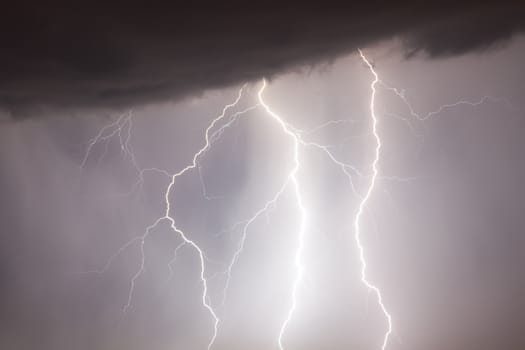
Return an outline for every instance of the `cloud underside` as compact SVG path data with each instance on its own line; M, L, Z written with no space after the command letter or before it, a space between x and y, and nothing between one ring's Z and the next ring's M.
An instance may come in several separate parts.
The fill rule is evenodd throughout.
M0 27L0 105L16 117L31 114L31 110L44 106L61 108L78 107L127 107L181 97L205 90L271 76L293 67L321 62L386 39L399 38L408 57L420 53L430 57L450 56L483 49L509 38L524 28L524 14L517 3L500 1L492 4L477 2L405 2L393 1L386 5L371 1L355 6L330 4L326 1L314 6L297 3L262 3L248 6L234 3L208 6L198 2L195 6L159 5L150 2L140 5L132 3L95 5L64 2L40 3L40 9L22 1L5 12Z

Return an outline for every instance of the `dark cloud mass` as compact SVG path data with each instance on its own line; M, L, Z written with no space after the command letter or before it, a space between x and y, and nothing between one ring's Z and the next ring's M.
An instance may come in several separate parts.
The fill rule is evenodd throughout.
M210 5L203 2L170 3L140 2L77 2L55 1L40 3L18 1L4 6L0 30L0 105L15 116L27 114L36 107L123 107L178 97L207 89L272 75L298 65L315 63L385 39L400 37L408 55L423 52L432 56L452 55L485 48L524 28L524 14L518 2L393 1L389 2L370 1L341 4L323 1L313 5L297 2L220 2Z

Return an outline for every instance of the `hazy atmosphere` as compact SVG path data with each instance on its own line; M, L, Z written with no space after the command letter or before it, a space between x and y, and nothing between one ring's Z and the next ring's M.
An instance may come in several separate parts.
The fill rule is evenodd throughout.
M420 4L405 2L342 7L337 5L258 4L252 7L232 3L203 10L188 6L95 5L86 2L76 7L60 2L30 9L22 2L8 7L0 32L0 173L2 240L0 247L0 349L85 350L246 350L384 349L393 350L517 350L525 348L522 336L525 319L525 225L524 221L525 173L525 35L522 9L514 2L479 5L469 1Z

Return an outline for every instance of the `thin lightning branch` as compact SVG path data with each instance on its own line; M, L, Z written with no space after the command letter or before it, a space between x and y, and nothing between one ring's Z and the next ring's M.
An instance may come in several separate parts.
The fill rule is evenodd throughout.
M130 111L128 117L126 121L127 123L127 134L125 140L122 140L122 136L119 132L120 143L122 152L129 157L133 166L138 173L142 172L140 168L135 157L131 143L131 133L133 126L133 120L132 111Z
M313 142L307 142L299 138L300 143L304 146L314 147L326 154L326 155L335 165L339 166L348 179L350 187L353 193L357 195L357 191L355 187L353 179L353 175L350 171L354 172L359 178L364 176L356 167L346 163L339 161L329 150L329 146L323 145Z
M248 222L249 218L248 220L244 220L237 222L234 223L234 224L227 228L222 229L218 232L213 234L214 237L218 237L222 236L226 234L230 234L238 228L244 225Z
M121 194L117 194L116 196L123 197L127 197L132 195L138 189L142 190L142 187L145 181L145 175L148 173L157 173L164 176L170 179L172 175L167 171L162 169L151 167L153 168L147 168L139 169L138 177L139 177L137 181L132 185L130 190L126 193Z
M259 105L260 104L256 104L254 105L249 107L241 111L235 113L230 116L230 120L226 123L220 128L212 133L209 138L210 145L212 145L221 137L225 130L231 127L233 123L237 121L239 117L246 113L256 109Z
M339 120L332 120L322 124L315 127L309 131L298 129L294 127L288 126L293 129L300 144L304 146L312 147L316 148L320 150L327 155L329 159L337 165L341 167L344 173L349 177L351 185L354 191L355 189L352 183L352 175L347 171L350 170L360 177L364 177L364 175L357 167L347 163L342 162L336 159L332 152L330 152L329 148L339 147L332 145L323 145L316 142L310 141L305 141L302 135L309 135L312 130L318 131L322 129L335 124L350 123L357 123L362 121L358 121L350 119L343 119ZM364 135L359 135L357 137L361 137Z
M417 113L406 97L405 91L391 86L387 84L382 80L378 80L377 83L384 87L387 90L392 92L401 99L408 109L410 115L414 118L419 121L425 121L440 114L445 110L464 105L465 106L476 107L481 105L487 102L504 103L509 109L513 110L517 110L510 102L508 99L500 97L489 96L487 95L482 97L477 100L473 101L464 99L457 101L453 103L444 104L440 106L435 110L429 112L425 114L421 114Z
M389 117L393 118L405 123L409 130L416 138L419 142L421 145L424 141L424 135L419 133L416 129L416 128L410 119L405 116L402 116L398 114L390 112L383 112L382 114Z
M225 130L231 127L237 120L241 116L247 113L256 109L260 105L256 104L241 111L237 112L230 116L230 120L227 122L217 130L212 133L209 138L209 148L221 137ZM199 161L197 161L197 168L201 184L203 197L209 200L224 198L220 195L213 196L209 195L206 186L202 173L202 169L201 165ZM247 85L245 84L243 88Z
M278 338L278 343L280 350L284 349L282 342L284 334L288 325L292 318L297 306L297 295L298 289L303 277L304 269L302 262L302 255L304 247L304 241L305 237L307 216L306 209L302 201L302 197L299 183L297 176L300 167L299 150L300 141L296 134L282 118L270 109L263 99L263 93L266 87L266 81L264 78L263 80L262 86L258 93L259 102L270 116L277 122L284 132L286 134L290 137L293 142L294 152L294 166L288 176L289 181L293 184L296 199L301 215L301 221L299 229L298 244L297 250L295 256L295 262L297 273L293 286L292 295L292 303L286 318L282 324Z
M186 245L186 242L184 241L181 243L174 249L172 258L168 263L169 274L167 279L166 282L168 282L170 281L172 277L174 272L172 266L175 262L176 259L178 255L179 250Z
M115 195L125 197L133 194L137 188L141 188L145 180L143 176L147 173L152 172L158 173L167 177L171 177L171 174L164 170L156 168L140 168L136 159L131 143L131 138L133 123L132 112L130 111L127 115L123 114L114 122L106 125L100 129L97 135L89 141L84 157L80 165L81 170L84 168L94 148L98 143L105 142L105 148L97 163L101 161L106 155L108 151L108 146L110 141L114 136L118 137L121 152L130 159L132 165L138 175L138 179L131 187L130 191L127 193ZM125 131L126 135L124 139L122 133Z
M103 157L107 152L107 144L111 138L116 135L119 137L121 149L126 153L129 149L123 141L122 136L122 132L124 128L128 125L128 131L131 127L131 111L127 116L124 114L119 116L119 118L114 122L106 125L100 129L98 134L88 142L88 146L84 155L84 157L80 165L81 171L85 166L88 160L95 145L101 142L105 142L106 146L105 150L103 154L99 159ZM109 131L109 134L106 133Z
M370 102L370 114L372 122L372 130L376 143L374 159L372 166L372 176L368 187L365 194L359 204L357 212L354 219L355 239L358 248L361 267L361 280L364 285L375 293L376 295L381 309L387 319L388 325L388 329L384 336L384 338L381 349L385 350L388 342L388 339L392 331L392 319L383 302L381 292L379 288L373 284L367 279L366 272L367 265L364 253L364 248L361 239L361 219L368 201L369 200L374 189L378 173L378 164L381 146L382 146L380 137L377 130L378 120L375 113L375 107L376 85L379 81L379 77L371 63L370 63L361 50L358 51L362 59L370 70L374 77L370 87L372 91Z
M110 124L106 125L102 128L100 129L98 134L88 142L88 146L85 153L84 157L80 165L80 169L83 169L91 153L92 148L100 141L104 139L102 138L108 138L103 134L107 131L105 130L110 130L115 127L117 127L117 131L119 129L121 120L125 117L122 114L116 121ZM111 135L113 135L117 132L113 131Z
M122 246L112 255L110 257L102 268L98 269L87 270L87 271L76 272L76 274L90 274L94 273L98 274L102 274L106 272L112 264L114 260L128 248L137 242L140 241L141 237L139 236L133 238L127 242Z
M397 119L405 123L411 132L418 140L420 144L424 144L424 135L417 132L413 122L413 120L420 122L425 122L430 119L437 117L446 110L461 106L466 106L474 108L489 102L496 103L503 103L510 111L519 111L519 109L513 106L509 99L501 97L497 97L486 95L476 100L461 99L455 102L441 105L436 109L425 114L417 113L412 105L407 98L405 89L399 89L388 84L382 80L378 80L378 83L386 90L397 96L407 108L409 116L404 116L390 112L382 112L383 115Z
M245 244L247 237L249 228L258 217L269 210L278 200L285 190L290 180L288 177L285 182L272 199L269 201L248 220L243 222L244 224L241 238L237 246L237 250L235 251L232 259L225 272L226 276L226 280L225 285L223 291L223 296L222 305L224 305L226 300L227 294L229 288L232 272L233 269L244 249Z
M300 131L301 134L310 135L315 133L329 126L335 125L346 124L354 124L361 123L363 122L359 120L349 119L340 119L336 120L330 120L322 124L308 130Z

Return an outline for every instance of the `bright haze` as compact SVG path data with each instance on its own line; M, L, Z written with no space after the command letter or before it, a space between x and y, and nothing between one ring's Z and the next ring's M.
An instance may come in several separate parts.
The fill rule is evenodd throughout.
M173 175L191 164L194 154L205 145L205 128L235 99L244 83L243 96L226 117L256 105L263 78L268 80L263 100L308 142L324 146L337 159L352 166L353 190L344 172L316 147L299 146L298 180L308 219L300 262L304 271L297 290L297 304L283 337L285 350L380 349L388 325L374 294L362 283L353 219L371 180L376 140L372 132L370 108L372 73L356 51L361 48L384 84L376 85L375 108L381 145L376 182L361 220L368 279L381 290L384 305L393 319L387 350L517 350L525 348L522 336L525 322L525 240L523 219L525 190L525 82L525 16L519 2L376 2L348 5L327 1L312 5L296 1L165 4L133 1L100 3L51 1L43 3L20 1L5 6L0 24L0 220L2 224L0 252L0 349L84 350L206 349L214 332L213 318L203 305L199 255L164 221L153 228L142 246L137 238L166 211L165 193L171 178L158 171L138 172L155 167ZM195 168L182 175L168 193L171 218L205 252L206 299L220 320L213 350L278 349L278 334L292 303L292 289L297 277L296 256L301 215L291 186L250 225L243 250L232 270L226 295L226 270L238 248L244 223L273 198L294 165L293 141L260 105L235 119L214 141ZM91 142L102 129L102 140Z

